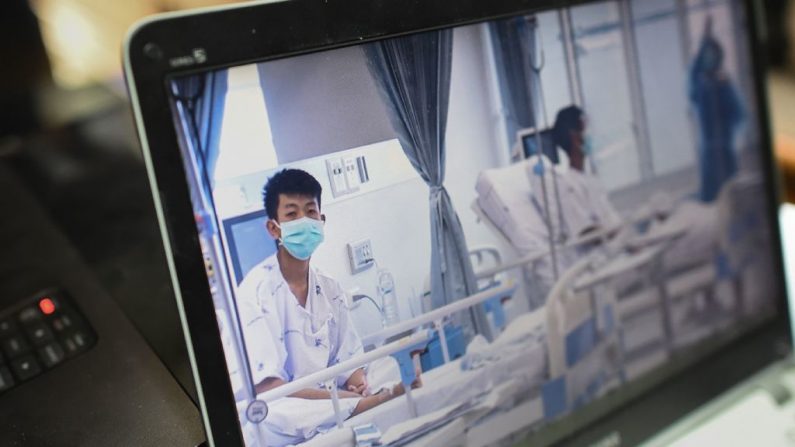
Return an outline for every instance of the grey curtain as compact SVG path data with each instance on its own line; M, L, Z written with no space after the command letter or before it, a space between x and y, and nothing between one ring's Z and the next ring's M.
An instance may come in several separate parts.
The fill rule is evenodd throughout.
M535 48L535 27L532 18L522 17L494 21L490 25L490 31L502 101L505 108L508 134L508 140L512 145L515 141L517 131L526 128L535 126L532 91L530 85L536 74L532 71L531 53L527 50Z
M443 185L445 174L445 134L449 99L452 53L452 30L443 30L378 41L364 46L368 64L390 116L391 121L407 157L430 189L431 253L431 298L434 309L477 292L477 286L461 224L448 194ZM490 328L484 312L478 305L470 313L475 330L490 339Z

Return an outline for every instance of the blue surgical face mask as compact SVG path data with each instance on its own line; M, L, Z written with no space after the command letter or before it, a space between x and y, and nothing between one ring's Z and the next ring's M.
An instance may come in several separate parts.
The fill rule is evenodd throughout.
M542 176L545 175L545 166L543 163L542 158L541 160L540 156L537 162L533 167L533 173L538 176Z
M323 221L306 217L297 219L280 224L274 221L281 230L281 237L279 241L289 254L300 260L308 260L324 238Z
M583 150L584 154L588 157L592 157L593 155L593 141L591 136L589 135L585 135L583 143Z

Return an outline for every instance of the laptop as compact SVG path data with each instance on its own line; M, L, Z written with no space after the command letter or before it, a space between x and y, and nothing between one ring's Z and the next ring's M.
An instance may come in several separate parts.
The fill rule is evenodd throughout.
M209 445L270 446L293 445L631 445L675 442L683 431L652 439L656 434L760 371L787 370L792 349L777 212L778 200L759 48L759 4L738 0L701 1L633 0L572 2L526 1L255 2L151 17L131 29L124 47L125 71L198 392Z
M0 238L4 247L0 272L0 338L2 342L2 360L0 364L0 418L3 422L0 445L96 445L153 444L196 445L203 441L196 406L96 278L79 253L41 204L11 160L1 160L0 166L2 189L0 202L7 211L0 226Z

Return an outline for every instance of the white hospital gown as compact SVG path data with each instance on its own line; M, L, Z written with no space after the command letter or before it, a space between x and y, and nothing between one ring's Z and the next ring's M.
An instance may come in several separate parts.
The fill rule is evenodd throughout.
M554 192L553 170L547 168L544 182L547 190L548 205L554 233L558 235L561 230L570 238L581 236L588 230L610 227L620 222L620 217L610 202L607 194L597 177L578 171L570 167L567 159L562 159L560 164L554 166L562 213L558 211L558 205ZM546 216L541 179L535 166L536 161L532 161L528 166L528 175L530 179L533 202L542 216ZM549 166L549 160L543 157L545 165ZM564 220L560 222L561 213Z
M566 174L568 182L568 198L573 205L567 214L574 216L575 224L573 228L581 232L590 227L599 227L606 228L620 223L620 217L610 202L608 196L599 179L592 175L581 172L570 168Z
M548 215L557 243L570 242L587 235L590 231L612 227L620 223L620 217L610 202L607 194L598 178L571 168L564 152L559 150L560 163L554 166L546 156L540 157L545 169L539 169L538 157L527 158L526 173L530 183L530 201L537 216L535 224L543 231L536 233L536 246L540 249L547 250L549 242L546 221ZM551 259L543 259L533 265L528 273L529 280L535 283L536 287L529 297L533 308L542 305L554 282ZM575 247L566 249L558 248L556 252L557 268L559 275L580 259L587 248ZM547 194L544 201L544 186ZM555 194L556 183L558 195Z
M363 352L362 343L352 324L342 288L337 281L310 266L306 307L300 306L281 273L276 255L272 255L249 272L236 291L238 310L253 380L256 385L267 378L277 378L289 382L349 359ZM298 441L312 436L335 422L331 401L327 399L315 400L286 398L283 406L278 401L273 403L268 420L281 434ZM349 398L340 400L341 411L346 419L352 412L360 399ZM341 388L355 369L336 376L336 382ZM324 384L318 383L315 387L322 389Z

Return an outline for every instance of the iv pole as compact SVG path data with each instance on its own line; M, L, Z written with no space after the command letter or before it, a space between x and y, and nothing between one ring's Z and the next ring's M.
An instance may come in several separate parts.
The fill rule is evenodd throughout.
M545 213L544 220L547 228L549 239L549 248L552 265L553 280L557 281L559 276L555 238L553 231L547 187L545 180L546 175L543 163L543 156L541 137L537 124L535 136L538 155L538 166L540 173L536 172L541 178L541 183L544 212ZM526 35L524 39L520 39L525 56L523 59L525 63L528 73L532 72L538 75L543 67L544 63L544 56L542 51L540 55L540 62L536 64L530 60L532 52L527 47ZM534 88L532 79L527 79L528 91L533 95ZM528 24L533 25L528 19Z
M545 64L545 56L543 48L543 35L537 32L536 34L537 38L536 51L540 58L540 62L536 65L531 65L536 75L536 84L537 88L536 92L538 100L538 106L541 110L543 118L543 129L549 129L549 122L546 107L546 103L540 76ZM558 173L554 166L552 169L553 190L558 212L559 232L557 240L561 245L569 238L567 232L568 228L566 224L562 209L559 188ZM536 144L542 154L544 149L539 145L540 135L540 130L536 129ZM534 25L537 31L537 22ZM556 145L555 150L558 150Z

